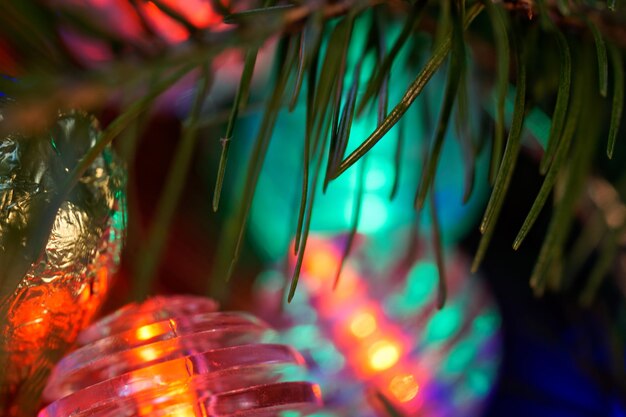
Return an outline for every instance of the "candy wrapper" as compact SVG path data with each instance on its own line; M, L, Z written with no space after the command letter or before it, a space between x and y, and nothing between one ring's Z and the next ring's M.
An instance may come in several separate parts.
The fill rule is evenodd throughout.
M6 416L33 415L46 377L53 365L75 339L80 329L86 326L102 303L119 260L124 222L124 172L111 150L107 149L90 164L73 188L68 187L72 172L97 139L99 132L96 120L84 114L73 112L60 115L48 133L33 137L13 134L0 138L0 359L3 371L0 375L0 414Z

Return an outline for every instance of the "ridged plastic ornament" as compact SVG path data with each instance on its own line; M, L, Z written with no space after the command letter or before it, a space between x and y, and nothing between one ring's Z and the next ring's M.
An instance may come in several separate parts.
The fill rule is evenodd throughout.
M274 343L277 334L263 322L248 314L237 312L217 312L215 303L208 299L189 296L155 297L141 304L132 304L101 320L85 330L79 337L79 347L59 362L45 388L44 398L49 404L39 413L39 417L158 417L163 416L196 417L279 417L292 410L304 415L317 409L321 401L318 385L304 381L305 371L302 356L291 347Z

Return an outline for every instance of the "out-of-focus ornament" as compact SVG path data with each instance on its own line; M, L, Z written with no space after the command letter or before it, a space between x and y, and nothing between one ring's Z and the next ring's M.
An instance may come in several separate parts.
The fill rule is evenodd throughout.
M86 326L102 303L119 260L124 222L123 192L124 172L108 148L92 162L70 191L64 188L70 174L98 137L99 130L94 119L86 115L73 112L61 115L50 131L40 137L26 137L16 134L0 138L0 367L0 414L14 416L33 415L37 407L37 400L50 369L75 339L80 329Z
M383 236L415 222L418 215L420 227L428 231L432 221L428 205L417 214L414 205L415 196L424 166L425 153L430 151L436 115L443 97L445 74L437 73L424 91L397 125L392 128L367 154L366 163L362 160L328 184L327 190L323 191L323 171L315 185L316 193L310 228L312 232L332 234L347 232L351 227L358 197L362 201L357 230L364 235ZM272 261L280 260L286 253L295 231L302 187L306 107L303 98L293 111L282 111L279 115L259 179L250 214L249 225L251 239L260 253ZM442 148L436 176L431 190L434 194L443 241L447 244L457 242L475 222L482 209L487 193L488 154L484 151L475 161L476 176L472 196L465 202L467 157L472 151L464 147L451 122ZM407 86L415 77L415 70L405 63L416 58L409 58L411 45L406 45L401 51L391 71L393 82L389 83L388 93L390 108L401 100ZM358 147L378 126L378 108L370 105L351 125L346 156ZM376 57L372 51L362 63L361 48L355 47L348 50L345 85L350 86L356 66L361 65L360 85L366 89ZM261 115L254 115L242 122L242 131L235 136L242 139L254 138L261 123ZM361 45L370 33L364 19L356 21L351 45ZM385 31L389 49L400 32L400 26L389 26ZM468 109L471 122L476 122L481 106L473 101ZM365 170L361 197L356 196L362 163ZM239 148L243 154L249 153L250 144L246 143ZM477 123L473 123L470 135L478 137ZM315 163L311 163L309 178L314 178ZM295 213L293 218L285 217L286 212ZM477 100L479 94L471 94L471 100Z
M186 40L193 34L189 31L214 30L222 25L222 17L214 9L211 0L188 0L184 2L169 0L139 2L135 4L120 0L54 0L54 7L70 14L78 14L90 24L119 43L118 47L121 51L140 50L148 53L153 52L155 47L161 47L164 41L170 44L177 44ZM60 28L60 35L83 62L90 65L95 63L112 59L113 53L111 46L102 40L89 36L83 31L75 30L68 26ZM186 22L186 26L169 15L175 15Z
M61 360L53 372L44 393L45 400L52 402L39 413L39 417L76 417L159 416L204 417L208 416L271 417L306 414L318 408L321 400L318 386L304 381L303 358L289 346L274 343L277 335L264 323L249 314L234 312L215 312L216 304L208 299L186 296L154 297L142 304L132 304L92 325L81 334L78 349Z
M353 253L343 268L337 288L332 289L344 245L339 239L330 240L315 236L310 239L304 259L299 287L291 304L282 306L283 314L277 314L284 299L283 287L286 277L278 270L267 271L258 280L259 313L280 328L284 343L291 344L302 352L314 373L313 379L323 387L328 411L343 416L374 417L378 403L376 393L382 394L399 410L407 415L424 415L437 417L478 416L494 383L501 356L501 343L499 331L500 317L494 302L478 277L469 275L467 261L459 254L448 255L447 272L448 299L443 310L437 310L438 271L436 265L420 256L407 268L396 258L395 266L381 272L377 266L380 256L368 256L367 241Z

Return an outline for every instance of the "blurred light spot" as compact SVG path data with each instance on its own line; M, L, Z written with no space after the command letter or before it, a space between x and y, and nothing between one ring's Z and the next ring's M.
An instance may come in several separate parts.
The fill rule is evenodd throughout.
M410 374L403 374L395 376L390 382L389 387L390 391L398 401L403 402L407 402L413 399L417 394L419 390L419 386L416 382L414 376Z
M326 279L334 276L339 260L335 252L330 249L321 248L310 252L310 255L306 256L304 263L305 263L304 268L308 275L320 279Z
M392 315L404 317L413 315L426 305L430 301L434 299L434 295L437 287L438 277L438 270L434 263L426 261L422 261L415 264L409 272L407 278L404 290L401 294L397 294L389 298L385 304L385 311Z
M352 268L351 269L348 264L343 270L336 289L330 294L333 298L333 301L343 300L350 297L355 297L361 290L359 286L359 280L358 276Z
M308 325L297 325L285 333L285 337L287 338L287 342L298 349L309 349L316 348L325 342L321 335L319 329L314 325L310 324Z
M450 305L435 314L427 326L425 334L425 340L428 342L436 342L445 340L453 336L460 327L461 324L462 314L458 306Z
M476 332L482 335L489 335L495 332L500 324L500 316L493 311L488 311L481 314L475 318L472 325Z
M143 348L139 349L138 354L141 360L145 361L146 362L152 361L158 358L159 354L158 350L153 347L148 346Z
M376 329L376 320L372 314L367 312L358 312L352 319L350 323L350 330L353 335L359 338L364 338L372 334Z
M326 340L320 340L319 345L316 349L311 349L309 353L319 367L326 370L334 372L338 369L343 369L345 362L345 360L342 354L336 349L334 345Z
M300 417L301 415L299 411L295 410L287 410L280 412L279 415L281 417Z
M197 416L191 404L188 405L184 405L184 408L180 409L175 409L171 411L171 415L170 413L167 413L173 417L193 417Z
M373 344L368 350L369 364L373 370L381 371L389 368L396 364L400 356L400 352L397 345L387 340L382 340Z
M421 305L432 296L436 288L436 284L438 280L438 270L435 263L426 261L422 261L415 264L409 273L406 286L406 296L414 300L416 305Z
M371 233L376 232L383 228L387 222L388 218L388 206L389 202L384 199L380 196L375 194L366 194L361 197L363 199L362 203L358 229L362 233ZM346 223L350 224L352 221L355 199L351 197L344 206L344 218Z
M377 191L385 188L392 178L393 168L389 161L381 159L373 159L368 166L366 176L365 187L367 191Z
M486 374L486 373L480 370L474 370L469 373L468 378L468 382L470 387L472 391L478 395L482 396L487 394L489 390L490 386L490 378Z
M451 375L457 375L464 371L470 364L476 353L476 345L470 340L464 340L455 346L449 353L443 365L443 371Z
M144 325L137 329L136 334L136 338L141 341L148 340L156 336L160 333L158 330L158 326L155 326L155 324L150 324L148 325Z

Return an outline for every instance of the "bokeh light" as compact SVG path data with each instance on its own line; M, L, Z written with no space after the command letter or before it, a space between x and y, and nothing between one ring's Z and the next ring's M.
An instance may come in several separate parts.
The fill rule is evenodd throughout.
M411 400L417 395L419 390L419 386L416 382L414 376L410 374L402 374L394 377L391 381L389 385L389 390L399 402L406 402Z
M374 370L379 371L388 369L397 363L400 357L400 349L396 344L387 340L382 340L375 343L369 348L368 352L369 366Z
M358 338L364 338L372 334L376 329L376 319L371 313L364 311L357 313L352 319L350 323L350 330L352 334Z

